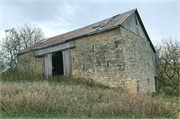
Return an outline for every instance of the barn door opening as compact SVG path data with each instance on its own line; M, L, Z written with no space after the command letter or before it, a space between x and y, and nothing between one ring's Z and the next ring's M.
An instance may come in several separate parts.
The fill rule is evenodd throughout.
M58 75L64 75L63 66L63 56L61 51L53 53L52 58L52 68L53 76Z

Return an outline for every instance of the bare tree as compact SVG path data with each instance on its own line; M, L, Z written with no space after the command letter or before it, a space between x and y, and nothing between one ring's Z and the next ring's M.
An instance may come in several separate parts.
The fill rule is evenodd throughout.
M3 40L3 43L1 47L1 62L4 66L4 68L8 66L12 68L12 67L16 66L16 52L17 54L19 50L20 52L21 46L20 39L19 39L17 31L13 28L7 31L6 29L6 36Z
M38 42L44 38L44 35L41 29L39 28L33 27L32 28L30 24L25 24L24 27L18 28L19 35L20 41L21 39L22 47L25 48L26 48L36 43L37 42Z
M2 43L0 52L1 56L0 58L1 62L1 69L5 69L9 67L12 68L16 67L17 63L17 56L16 54L21 50L28 47L41 40L44 38L44 34L40 28L33 27L32 28L30 24L26 24L22 27L20 27L16 29L14 28L10 29L5 31L5 38L3 38L3 43Z
M180 51L180 42L176 39L170 38L168 39L163 39L161 43L162 44L157 45L156 48L157 52L156 55L156 59L158 71L158 78L157 76L158 81L160 81L163 85L168 86L170 86L174 88L172 89L177 89L179 84L179 75Z

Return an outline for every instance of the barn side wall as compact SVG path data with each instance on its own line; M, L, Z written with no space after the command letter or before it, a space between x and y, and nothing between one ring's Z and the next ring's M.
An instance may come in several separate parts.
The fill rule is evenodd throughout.
M39 72L38 63L38 58L33 57L34 54L37 54L37 51L32 52L31 53L29 52L24 54L18 55L17 60L18 60L17 64L18 62L17 66L19 71L29 71L33 72L31 71L35 72Z
M126 87L125 71L124 66L125 65L124 61L123 48L124 40L121 39L120 34L120 30L121 29L118 28L111 30L92 35L78 39L75 40L75 44L76 48L72 49L71 50L72 71L72 76L75 77L82 77L88 79L92 79L95 81L100 82L106 85L108 85L112 87ZM71 45L73 46L73 41L71 41Z
M140 92L152 91L151 92L155 91L155 85L154 72L152 56L150 43L148 41L132 32L123 27L121 27L121 34L122 38L125 42L124 49L125 66L127 67L125 67L127 82L127 88L131 90L133 92L137 92L137 87L139 91ZM139 85L138 87L136 86ZM137 84L138 83L140 84Z

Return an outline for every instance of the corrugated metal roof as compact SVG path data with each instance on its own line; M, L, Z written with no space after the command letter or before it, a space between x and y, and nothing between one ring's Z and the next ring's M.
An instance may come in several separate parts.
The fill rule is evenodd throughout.
M129 16L137 9L133 9L133 10L128 11L124 13L120 14L117 15L107 19L101 21L90 25L73 31L56 36L50 38L46 41L42 43L41 43L42 41L39 42L25 49L21 50L18 54L21 54L25 52L31 50L29 49L34 49L43 47L50 46L50 45L55 43L61 41L71 38L72 38L83 35L84 34L90 33L96 31L105 29L105 30L109 28L110 27L112 27L120 24Z

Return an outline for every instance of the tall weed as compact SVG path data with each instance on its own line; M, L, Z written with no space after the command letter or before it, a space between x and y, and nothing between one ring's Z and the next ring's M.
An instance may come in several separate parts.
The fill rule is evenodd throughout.
M79 115L79 117L100 117L104 116L108 117L108 116L112 115L112 117L118 117L118 115L127 115L131 113L138 117L144 115L148 117L174 117L177 113L176 108L168 103L165 102L161 99L152 98L151 96L142 94L132 94L127 92L125 93L120 92L122 91L105 88L100 88L84 87L80 85L54 85L46 81L41 81L37 82L13 82L15 83L3 82L1 84L1 111L4 113L10 114L13 116L19 115L23 113L28 116L29 113L43 113L57 115L60 113L70 115Z

